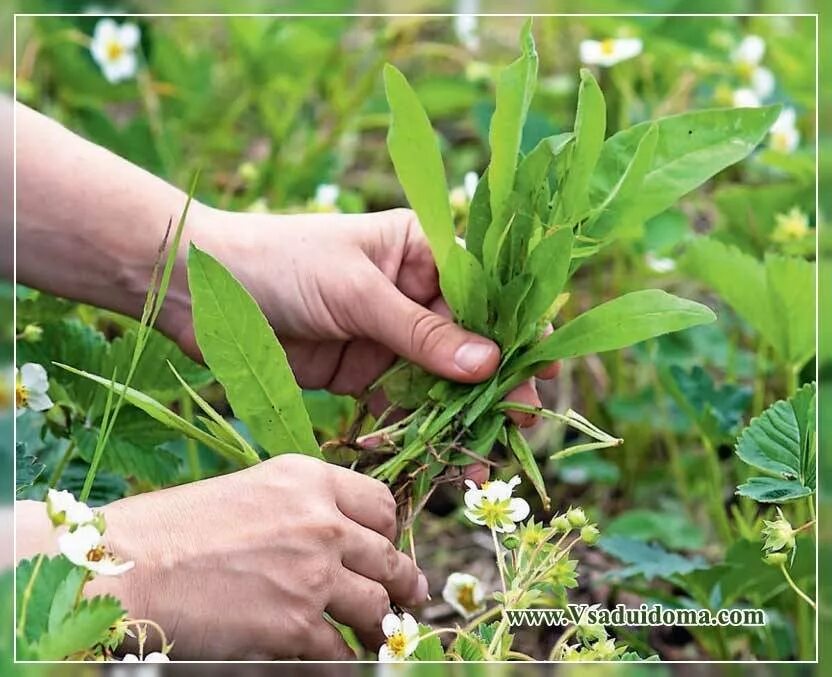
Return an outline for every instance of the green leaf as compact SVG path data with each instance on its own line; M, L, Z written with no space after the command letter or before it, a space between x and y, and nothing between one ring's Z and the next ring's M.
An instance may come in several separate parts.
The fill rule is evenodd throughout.
M613 229L626 230L632 219L631 214L639 209L641 185L652 163L658 137L658 125L652 124L641 138L628 166L602 203L594 209L595 213L582 228L582 234L598 240L605 238Z
M749 387L726 382L718 388L709 373L697 365L689 372L674 364L667 369L660 368L660 376L665 387L688 418L698 426L702 432L716 444L733 440L742 421L743 416L751 401L752 392Z
M16 445L16 458L15 491L18 493L32 486L44 472L45 466L38 461L36 457L26 452L25 444L18 442Z
M488 318L487 280L482 267L476 257L457 243L453 243L448 253L440 283L443 296L458 322L471 331L482 334L486 333Z
M496 88L496 106L491 122L489 133L489 142L491 150L491 161L489 167L490 209L492 215L498 215L502 213L505 202L512 191L523 129L537 79L538 59L533 37L531 31L531 20L527 19L521 34L521 43L522 55L500 73Z
M531 448L517 426L511 424L508 428L508 438L509 446L514 454L524 472L532 483L542 501L544 510L549 510L550 505L550 501L541 472Z
M531 368L538 364L595 353L619 349L663 334L714 321L715 314L704 305L674 296L661 290L645 290L629 293L600 305L584 313L556 330L519 358L513 366L512 371Z
M16 568L17 625L19 626L24 594L30 590L29 601L26 606L25 637L28 642L35 643L47 630L53 601L59 588L76 567L64 556L44 557L38 567L38 557L21 561ZM37 574L30 589L30 585L36 570Z
M387 146L397 175L411 206L414 210L427 237L441 276L447 255L454 242L455 232L448 194L446 177L437 137L416 94L402 73L389 63L384 66L385 91L392 116L387 139Z
M225 389L230 404L236 416L246 423L255 439L271 455L289 452L296 452L322 458L301 394L283 350L266 318L253 298L225 267L212 257L191 244L188 260L188 276L193 305L194 330L198 344L207 364Z
M56 588L49 611L47 630L50 634L56 632L65 619L73 610L80 597L81 587L86 579L86 570L80 567L74 566Z
M603 536L598 544L602 550L624 563L626 567L608 572L609 576L616 580L642 576L648 581L657 578L672 581L675 576L683 575L709 566L701 556L685 557L676 553L669 552L660 546L648 544L641 540L620 536Z
M438 635L433 635L425 639L421 639L418 646L413 654L413 658L418 661L445 661L445 653L440 639ZM427 625L419 624L420 635L423 636L433 631L433 629Z
M108 636L110 627L126 614L118 600L110 596L105 596L82 601L75 612L65 618L56 629L42 636L35 649L40 660L63 660L72 655L105 641Z
M154 399L132 388L124 388L123 384L113 382L109 379L73 368L68 365L56 363L57 366L96 382L109 390L120 393L124 390L124 400L147 414L152 418L181 433L204 444L233 462L245 465L250 465L259 462L259 458L252 458L244 454L238 449L196 427Z
M814 408L815 404L815 383L805 385L789 399L775 402L758 417L754 418L738 439L735 450L741 461L772 476L763 478L752 478L746 483L738 487L737 492L761 502L783 502L813 494L816 485L815 468L816 445Z
M559 193L561 202L558 207L560 222L571 225L577 221L587 208L589 201L589 186L590 178L601 154L606 127L606 107L603 95L597 82L591 72L585 68L580 71L581 82L579 90L577 111L574 130L575 140L569 160L567 174Z
M620 514L610 521L604 528L604 533L607 537L616 536L623 536L644 541L657 541L667 548L674 549L697 550L704 544L705 536L702 530L687 517L684 513L673 510L658 511L646 509L632 509Z
M175 437L169 428L148 417L145 413L133 407L128 407L121 412L100 461L100 468L159 487L173 483L179 473L180 458L161 446ZM79 456L88 462L92 459L100 429L94 426L86 426L79 422L72 427L71 438L77 445Z
M451 647L451 651L459 656L462 660L467 662L478 661L484 661L487 648L474 635L464 632L459 632Z
M483 258L483 243L492 218L490 206L490 193L488 181L488 170L479 180L469 207L468 220L465 235L466 247L482 264Z
M689 112L639 124L617 133L605 141L591 184L590 201L593 206L601 205L626 170L642 139L654 124L658 129L658 137L652 162L639 190L637 203L629 213L629 219L643 221L674 205L677 200L703 183L718 172L748 156L760 142L777 117L780 105L745 109L714 109Z
M531 275L524 273L510 280L505 286L501 288L497 300L497 319L492 332L493 337L501 346L505 352L514 344L518 333L518 315L524 307L525 300L533 284L533 279Z
M699 238L690 245L681 262L686 271L713 289L774 348L781 360L798 368L814 355L815 307L815 264L799 258L768 254L763 262L737 249L708 238Z
M532 325L547 317L550 309L562 291L568 276L574 237L571 228L560 228L551 232L536 245L529 255L525 269L532 277L534 281L531 290L526 298L522 311L523 315L522 325Z

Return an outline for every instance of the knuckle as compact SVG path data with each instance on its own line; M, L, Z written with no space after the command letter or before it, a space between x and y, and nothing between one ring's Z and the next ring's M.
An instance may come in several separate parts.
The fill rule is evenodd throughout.
M395 580L397 571L399 566L399 552L392 543L388 542L383 547L381 566L381 575L384 581L387 582Z
M390 599L386 590L380 586L375 586L369 597L368 610L375 621L380 621L390 610Z
M446 333L448 326L448 321L438 315L426 310L420 311L411 326L410 341L410 349L412 354L427 353L433 352L441 343Z

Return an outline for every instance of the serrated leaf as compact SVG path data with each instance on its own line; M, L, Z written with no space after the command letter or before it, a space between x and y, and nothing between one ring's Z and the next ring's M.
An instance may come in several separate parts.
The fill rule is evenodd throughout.
M644 290L627 294L595 307L562 326L529 350L514 363L512 371L529 369L539 364L573 357L623 348L659 335L714 321L715 314L704 305L674 296L661 290Z
M16 568L16 605L18 632L24 595L29 589L29 600L26 606L25 637L28 642L36 642L47 631L52 603L58 589L75 567L68 559L62 556L44 557L38 566L38 557L21 561ZM30 583L36 570L37 574L30 590Z
M180 462L179 457L160 446L174 437L171 430L160 424L132 406L122 411L101 458L100 468L159 487L171 484L178 474ZM98 427L78 423L72 427L71 436L77 447L79 456L88 462L92 459L98 437L101 433Z
M66 370L95 382L109 390L120 393L124 389L124 401L141 410L157 421L205 445L233 462L245 465L250 465L259 461L244 454L238 449L196 427L151 397L130 387L125 390L122 383L114 382L109 379L79 370L64 364L55 364Z
M228 270L213 257L191 244L188 260L188 276L193 306L194 329L198 344L207 364L225 389L230 404L236 416L246 424L257 441L270 455L293 452L322 458L301 394L284 351L267 320L253 298Z
M741 160L751 153L760 142L779 114L780 106L768 106L758 108L701 110L644 122L617 133L604 143L591 184L591 205L600 205L626 170L640 142L652 125L658 127L658 137L652 163L642 182L637 205L630 216L632 220L644 221L673 205L677 200L723 169Z
M657 578L672 581L675 576L686 574L698 569L708 568L708 564L701 556L687 557L667 551L660 546L648 544L641 540L620 536L606 536L601 538L598 544L601 549L627 565L623 568L610 571L609 575L615 579L621 579L642 576L648 581Z
M427 237L441 276L447 254L454 243L454 224L449 202L446 177L437 137L416 94L402 73L389 63L384 66L385 90L392 117L387 139L387 145L396 173L411 206L414 210Z
M522 55L499 74L496 89L496 105L489 131L489 142L491 150L491 160L489 168L490 210L492 215L498 215L502 213L505 202L512 190L525 120L537 80L538 59L531 30L530 18L523 26L521 38Z
M573 225L585 211L589 203L589 180L601 154L606 128L606 107L603 95L591 71L585 68L580 70L580 83L574 132L575 140L569 160L567 174L562 186L559 190L558 222Z
M815 383L803 385L792 398L775 402L759 416L753 419L737 440L735 451L742 461L763 472L770 473L773 477L753 478L737 488L738 493L762 502L784 502L812 494L815 489L815 459L816 451L814 405Z
M451 647L451 651L457 654L462 660L467 662L478 661L484 661L487 647L472 634L464 632L459 632Z
M542 474L530 446L516 425L510 425L507 430L509 446L524 472L532 483L542 502L544 510L549 510L550 505L550 501Z
M51 633L56 632L75 606L76 602L80 599L81 587L86 579L86 570L80 567L74 566L67 574L57 587L50 606L47 627L47 631Z
M671 510L660 511L645 509L631 509L618 515L604 526L604 534L609 537L614 536L623 536L644 541L656 541L667 548L674 549L696 550L703 546L705 538L705 533L682 512Z
M25 444L18 442L16 445L16 456L15 491L18 493L33 485L43 473L45 469L44 465L38 461L36 457L26 452Z
M39 660L63 660L72 655L105 641L109 633L109 628L119 620L125 613L119 601L113 597L107 596L82 601L74 612L65 618L55 630L46 633L37 644L36 650Z
M438 635L432 635L426 639L422 638L413 654L414 659L420 661L445 661L445 653L440 639ZM420 635L423 636L432 632L432 628L423 624L419 624Z

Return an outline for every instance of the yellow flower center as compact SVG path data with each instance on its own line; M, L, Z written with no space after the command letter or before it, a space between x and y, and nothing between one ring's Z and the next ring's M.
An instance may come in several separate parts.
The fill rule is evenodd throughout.
M752 77L755 67L753 64L746 62L741 62L737 64L737 70L740 76L744 81L749 82L751 81Z
M86 556L87 561L94 562L99 562L105 558L106 552L104 546L98 546L90 550L89 550Z
M466 584L460 585L457 591L457 601L462 608L469 612L474 612L478 610L479 606L475 600L474 594L475 584Z
M27 406L29 398L27 389L21 382L16 382L15 392L16 408L24 408Z
M491 501L485 498L477 509L479 518L483 520L488 527L493 527L500 525L505 521L509 520L509 507L510 499L506 499L497 501Z
M387 638L387 646L393 655L403 658L405 657L405 651L407 642L403 632L399 631Z
M124 54L125 50L123 46L119 43L115 41L112 41L107 44L106 51L107 59L110 61L114 61L120 58Z
M777 214L775 218L776 220L776 227L772 235L772 239L781 242L794 241L803 239L809 233L808 218L799 208L794 208L786 214Z
M779 131L771 133L771 144L772 148L780 152L787 152L789 149L789 140L788 136L785 132Z
M603 55L609 56L615 53L615 41L612 39L606 39L601 42L600 48Z

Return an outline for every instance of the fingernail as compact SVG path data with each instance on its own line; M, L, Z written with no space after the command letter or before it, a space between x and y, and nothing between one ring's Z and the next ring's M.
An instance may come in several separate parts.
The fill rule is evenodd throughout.
M415 599L419 602L429 599L429 587L428 582L424 574L419 574L419 576L416 588Z
M459 368L468 373L474 373L481 369L482 365L488 361L492 357L494 350L492 345L480 342L468 342L460 346L457 350L454 356L455 363Z

